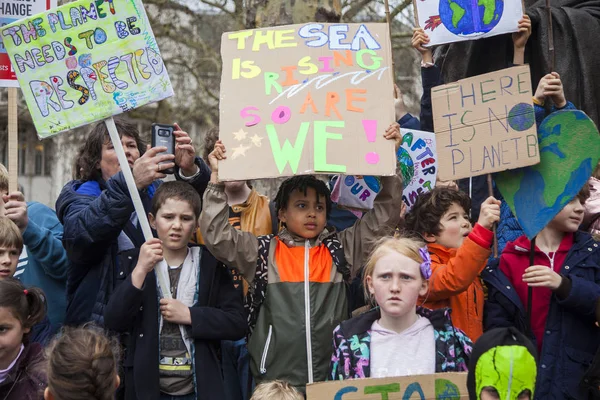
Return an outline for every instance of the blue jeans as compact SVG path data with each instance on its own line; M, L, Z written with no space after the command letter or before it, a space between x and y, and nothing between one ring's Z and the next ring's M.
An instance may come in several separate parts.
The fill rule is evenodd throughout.
M196 400L196 395L195 393L191 393L186 395L176 396L169 395L161 392L160 396L160 400Z
M226 394L225 400L248 400L252 392L250 387L252 379L249 370L249 354L246 345L246 338L235 341L221 341L222 357L222 367L224 379L225 394Z

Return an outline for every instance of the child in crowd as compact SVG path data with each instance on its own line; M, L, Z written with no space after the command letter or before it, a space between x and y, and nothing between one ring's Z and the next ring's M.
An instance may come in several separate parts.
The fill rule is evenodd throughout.
M259 385L254 392L250 400L304 400L304 396L296 389L288 383L282 381L276 380L274 381L266 382Z
M36 287L25 288L22 283L15 279L7 276L0 280L0 398L6 400L38 400L42 398L47 382L45 361L42 346L37 343L31 343L28 337L33 326L42 320L46 313L46 306L42 291ZM5 268L4 264L0 268Z
M463 192L445 187L436 188L430 192L419 196L413 208L406 218L406 225L409 230L421 235L426 242L428 249L432 256L432 274L429 284L429 290L423 298L424 306L433 309L449 307L452 309L452 318L455 326L464 331L471 340L476 341L483 332L482 326L484 298L483 287L479 279L479 275L486 265L493 239L492 225L500 219L500 202L491 196L482 203L478 223L472 228L468 214L471 204L469 197Z
M112 400L120 381L117 371L119 358L119 345L94 327L87 328L66 328L52 343L47 350L48 360L48 386L44 393L44 400Z
M382 234L386 229L393 230L398 222L402 199L402 180L396 176L382 178L382 189L376 199L374 207L351 227L339 233L325 226L331 207L330 192L325 183L312 176L293 176L282 183L275 200L279 218L285 227L276 235L257 237L250 233L237 230L229 224L227 197L218 178L218 162L226 157L224 146L219 140L209 158L212 170L211 181L204 197L200 227L207 246L219 260L238 269L251 286L247 302L250 328L249 347L252 374L258 383L280 378L301 389L308 383L326 380L333 327L349 317L346 283L362 265L368 251L367 240ZM399 125L394 122L383 136L399 145L401 141Z
M590 198L585 202L584 207L585 208L584 217L582 228L596 237L600 237L600 164L598 164L595 169L591 177L589 178L588 183L590 190Z
M15 275L19 261L19 255L22 254L24 244L20 229L9 217L0 216L0 281L4 279L13 278ZM43 346L47 345L52 336L51 324L45 312L39 321L31 327L31 331L28 336L28 340L33 343L38 343ZM16 211L12 206L13 201L6 204L12 211ZM42 299L47 307L46 297L43 294Z
M514 328L498 328L485 332L474 345L471 357L467 379L467 386L469 394L469 400L533 400L536 381L536 350L530 340ZM536 399L546 399L536 395Z
M535 394L538 399L583 399L584 393L579 384L585 372L590 366L599 346L598 329L595 324L596 303L600 297L600 245L593 240L589 233L578 231L584 215L583 204L590 195L587 184L548 224L536 237L533 267L529 265L531 243L525 235L508 244L501 255L499 268L488 268L483 275L489 291L485 312L485 329L513 326L534 340L540 355L537 384ZM528 288L532 288L531 320L525 315L529 300Z
M139 249L121 253L118 261L122 268L124 281L117 287L104 312L105 325L111 330L130 333L124 362L125 376L125 400L146 399L223 400L224 394L220 362L218 358L220 340L238 340L246 334L246 326L241 298L234 288L227 270L216 261L205 248L187 246L197 226L201 205L201 198L190 184L175 181L163 183L157 190L152 200L152 210L149 216L151 226L156 230L158 237L148 241ZM161 293L156 274L161 274L169 286L170 294Z
M48 317L53 335L59 330L63 322L66 308L66 285L69 263L66 252L62 244L63 228L54 211L48 207L38 202L25 202L23 193L19 192L8 193L8 170L0 163L0 203L4 202L4 214L0 209L0 215L4 215L13 221L19 229L23 237L24 247L20 255L17 269L13 277L20 280L27 286L36 286L43 290L48 302Z
M448 309L430 310L417 306L418 298L427 295L428 281L431 275L431 258L423 242L408 238L388 238L380 239L364 268L364 285L367 296L380 307L346 321L335 329L329 379L336 380L401 376L466 371L472 344L463 332L453 326Z

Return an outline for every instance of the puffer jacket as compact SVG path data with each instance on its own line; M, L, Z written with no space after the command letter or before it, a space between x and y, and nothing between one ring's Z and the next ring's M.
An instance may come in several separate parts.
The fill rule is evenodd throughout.
M106 182L88 181L72 181L66 184L56 202L57 215L64 228L63 241L70 262L67 279L67 307L64 325L78 326L91 320L103 326L103 311L115 286L120 272L116 260L119 251L141 247L145 240L136 218L132 219L134 207L126 185L123 173L119 172ZM196 163L201 172L188 182L202 195L210 176L210 168L197 156ZM140 193L146 213L150 211L152 195L162 181L156 181ZM181 179L176 167L175 178Z
M44 391L47 385L46 361L44 355L44 351L41 345L37 343L32 343L25 346L19 358L6 378L0 385L0 399L7 400L41 400L44 396Z
M594 241L588 233L579 231L574 235L574 243L560 271L561 275L569 280L571 286L568 296L562 300L553 293L546 322L543 345L538 364L538 373L535 394L536 398L552 400L577 399L587 399L580 384L585 372L589 369L599 346L599 330L595 325L595 313L596 303L600 295L600 244ZM491 265L481 274L488 288L488 299L485 304L484 317L484 329L514 326L535 342L535 337L530 329L525 309L512 284L499 268ZM520 265L519 269L529 265L528 243L524 243L522 252L518 250L511 251L510 265ZM511 250L510 243L504 253Z
M209 184L204 197L204 206L200 221L200 227L208 249L219 260L240 271L251 287L256 286L255 279L267 283L263 301L258 311L257 323L250 337L248 346L251 359L251 370L257 382L278 379L284 380L302 390L306 384L326 380L329 363L330 345L334 327L349 317L345 279L337 267L329 250L324 243L332 239L339 240L348 268L355 274L363 264L369 250L365 238L380 236L387 230L391 232L399 220L399 212L402 202L402 181L398 176L382 178L383 187L375 201L374 208L368 212L351 227L339 233L327 228L315 239L308 240L293 235L284 229L275 237L271 238L265 271L259 268L259 248L265 248L254 235L234 229L228 222L228 206L223 184Z
M343 322L334 330L333 347L328 380L362 379L370 377L370 361L371 329L374 322L381 318L380 308L376 308L359 316ZM466 372L473 345L470 339L459 329L454 327L450 315L452 310L446 309L431 310L417 306L417 314L429 319L434 329L435 346L436 352L435 373L454 372Z

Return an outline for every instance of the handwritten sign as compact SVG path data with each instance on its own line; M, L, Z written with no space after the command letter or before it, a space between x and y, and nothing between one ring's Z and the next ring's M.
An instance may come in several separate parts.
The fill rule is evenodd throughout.
M0 31L40 138L45 137L112 116L173 95L171 84L142 3L138 0L79 0L5 26Z
M467 373L442 373L437 374L390 378L345 380L346 381L334 381L312 384L306 387L308 400L403 400L408 399L431 400L465 400L469 398L466 386Z
M510 68L432 88L432 100L439 166L438 175L440 180L453 180L537 164L540 159L532 98L531 79L528 65Z
M584 112L577 110L566 110L553 113L544 120L539 129L539 141L541 160L537 165L496 175L495 180L499 189L527 236L531 239L539 233L577 194L587 181L600 159L600 135L594 123Z
M16 0L5 0L0 3L0 28L20 19L28 17L42 12L51 8L56 7L56 0L29 0L25 2ZM12 67L9 56L5 48L0 34L0 87L19 87L16 75Z
M435 187L438 165L435 134L429 132L401 129L403 137L402 144L397 153L397 157L400 167L404 184L403 196L403 200L407 207L407 211L410 211L416 200L419 195L429 192Z
M219 177L223 180L238 180L312 173L325 173L355 175L393 175L395 167L393 143L382 138L385 130L394 120L391 62L391 49L387 24L328 24L310 23L303 25L293 25L225 33L222 37L221 51L223 62L220 109L220 137L228 151L228 158L219 165Z
M431 47L440 44L484 38L510 32L516 32L518 28L518 22L524 13L521 0L489 0L483 1L461 0L413 0L415 7L418 25L429 35Z
M340 175L332 191L332 200L338 203L338 205L347 208L362 211L372 210L374 201L381 188L381 183L379 177L369 176L364 176Z

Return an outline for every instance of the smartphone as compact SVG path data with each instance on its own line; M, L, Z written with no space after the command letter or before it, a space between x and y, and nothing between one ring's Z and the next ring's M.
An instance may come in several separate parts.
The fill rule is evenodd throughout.
M158 154L174 154L175 150L175 137L173 133L176 128L172 125L153 123L152 128L151 143L152 147L162 146L167 147L167 151ZM162 169L161 172L167 174L174 174L174 168L169 168L167 169ZM161 164L167 164L173 161L164 161L166 162L161 162Z

